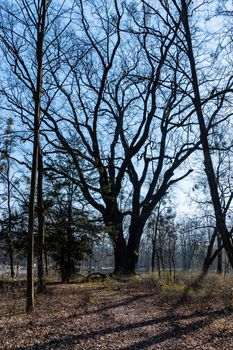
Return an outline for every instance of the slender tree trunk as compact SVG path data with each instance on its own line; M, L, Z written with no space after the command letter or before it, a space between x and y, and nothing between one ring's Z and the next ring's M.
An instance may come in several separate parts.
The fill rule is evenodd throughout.
M157 234L158 232L159 217L160 211L160 204L159 204L157 212L155 224L154 223L153 228L152 249L152 253L151 262L152 272L156 271L155 270L155 258L157 254L156 253Z
M206 256L204 260L203 266L202 268L203 272L207 271L209 267L212 262L212 259L211 259L213 247L217 234L217 228L215 228L213 233L212 234L207 250Z
M34 223L35 207L36 185L36 172L37 168L38 150L38 129L36 133L34 130L34 135L33 158L32 163L31 184L29 204L29 210L28 231L28 235L27 256L27 298L26 311L29 312L33 311L34 307Z
M11 245L9 254L10 256L10 265L11 277L13 278L15 277L14 264L14 255L13 248Z
M7 245L9 258L10 268L10 274L13 279L15 277L14 264L14 251L12 239L9 231L7 234Z
M220 255L219 262L219 271L221 271L220 264L223 265L223 254L222 250L223 248L222 241L217 229L218 228L215 228L211 237L211 239L208 247L207 252L203 265L203 273L207 273L210 266L212 264L216 257ZM223 212L224 216L225 218L226 216L226 214L230 206L232 200L233 194L232 194L228 200ZM217 243L218 241L218 246L217 251L216 249L214 253L212 253L214 244L216 237L218 237ZM223 266L222 265L222 270L223 268ZM229 233L232 234L232 233L233 232Z
M33 142L32 167L31 176L30 194L29 201L29 211L28 230L27 261L27 279L26 302L26 311L29 312L33 311L34 307L34 227L35 205L36 190L37 176L38 158L39 138L40 116L42 85L42 75L43 47L45 24L46 15L47 7L47 0L42 0L40 10L37 36L37 47L36 51L37 61L37 75L36 90L34 94L34 101L35 105L34 114L34 118L33 133L34 131Z
M7 155L8 153L7 160L7 197L8 217L8 234L7 232L8 238L8 244L9 254L10 266L11 276L13 279L15 275L14 268L14 251L12 239L12 220L11 201L11 191L10 172L10 161L8 151L8 147L7 150Z
M189 25L188 14L188 10L186 0L181 0L182 8L182 15L181 13L187 44L187 48L191 71L192 77L192 82L194 94L193 102L195 107L199 125L200 133L200 137L203 149L204 163L212 200L213 205L215 213L217 227L222 239L223 244L230 262L231 266L233 266L233 248L228 230L226 226L224 215L222 210L219 196L218 192L218 188L209 146L208 139L208 131L206 127L203 113L201 104L201 100L198 81L196 68L196 64L194 56L190 29Z
M165 271L165 266L164 257L162 249L160 251L160 259L163 272Z
M156 250L157 262L157 267L159 275L159 277L161 277L161 273L160 258L158 253Z
M182 268L184 271L187 270L187 254L186 243L184 242L182 246Z
M173 273L173 277L175 281L176 278L176 263L175 254L175 250L174 253L172 256L172 261Z
M71 196L68 207L68 217L67 236L67 255L65 259L66 263L65 272L66 270L65 283L70 283L70 279L73 271L73 266L71 253L72 247L73 236L72 227L72 194L69 195L71 195ZM72 191L71 189L71 193L72 193Z
M38 148L39 130L38 121L35 116L34 127L34 134L33 157L32 165L31 180L30 197L29 202L29 210L28 233L27 256L27 278L26 311L29 312L33 311L34 307L34 223L35 207L36 185L37 170L38 154Z
M38 240L37 244L38 244L37 250L38 254L38 285L37 289L38 293L45 293L46 291L45 273L44 268L44 255L45 233L45 214L43 196L43 164L42 151L39 143L38 152L38 176L37 197L38 219Z
M223 246L222 244L218 249L215 250L215 251L210 257L206 258L205 259L203 264L202 271L204 275L207 274L208 271L210 266L211 266L213 262L216 258L218 255L221 250L222 252Z
M46 247L44 245L44 254L45 268L45 275L48 276L49 275L48 266L48 260Z
M155 239L152 239L152 248L151 263L151 269L153 273L155 270L155 263L156 251L155 253L156 247L156 243Z
M221 248L222 242L221 238L218 234L217 238L218 248L219 251L217 259L217 273L221 275L223 273L222 262L222 250Z
M63 245L62 249L63 247L61 254L60 266L61 282L64 283L65 283L66 279L66 272L65 272L66 267L65 254L66 256L65 251L66 247L65 246L65 241Z
M20 276L19 275L19 259L17 260L16 271L16 277Z

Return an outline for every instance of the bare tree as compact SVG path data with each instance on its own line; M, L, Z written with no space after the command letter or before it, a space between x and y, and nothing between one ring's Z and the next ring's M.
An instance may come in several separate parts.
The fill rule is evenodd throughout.
M104 2L86 3L81 0L76 15L81 31L79 35L72 33L71 37L74 42L74 50L70 52L63 52L61 67L50 66L50 73L56 88L60 90L55 104L44 112L46 116L46 124L56 136L56 141L51 133L47 139L57 151L68 152L76 167L76 175L72 180L79 185L86 200L102 215L114 248L116 273L134 273L137 261L140 241L144 227L153 210L174 183L182 179L192 171L189 167L181 168L192 153L200 147L201 142L197 132L197 122L194 117L197 109L191 97L195 90L186 67L188 60L186 42L184 38L182 25L184 19L176 2L169 4L159 1L157 7L151 2L142 1L139 5ZM215 116L223 106L229 85L223 91L206 95L200 102L200 106L211 104L209 121L206 127L206 134L211 130ZM129 222L127 233L122 229L126 217ZM56 42L53 49L60 55L60 43ZM211 102L220 96L219 103L215 105ZM125 206L120 205L125 197ZM94 19L89 19L92 12Z
M231 206L233 198L232 186L231 179L231 156L228 150L224 152L217 150L217 158L216 180L217 182L221 205L225 221L228 227L233 223L229 223L229 219L231 216ZM222 272L222 252L224 247L222 243L222 239L217 227L216 226L213 230L210 241L208 247L206 256L203 265L203 272L205 275L213 262L217 257L217 271L220 275ZM232 234L232 228L229 229L230 237Z
M5 190L6 196L6 200L3 193L2 204L3 207L5 201L6 201L7 221L6 229L1 231L5 233L6 248L7 254L9 255L10 267L10 271L11 277L15 277L14 264L14 250L12 220L13 216L12 209L12 201L13 191L15 179L14 180L15 175L13 170L11 157L13 151L14 141L12 133L13 120L8 118L7 122L7 126L4 132L3 138L1 143L0 152L1 157L0 172L0 181L3 186Z
M206 125L203 110L203 105L200 90L199 79L198 81L196 61L194 54L192 38L189 21L189 9L187 4L185 0L181 0L181 6L180 13L184 29L184 35L186 42L187 56L189 60L193 90L193 95L192 99L196 112L199 126L201 143L203 148L203 153L205 169L208 181L210 192L215 213L217 228L223 242L224 247L227 253L227 255L232 266L233 266L233 246L230 233L228 230L225 219L223 210L221 204L215 172L211 155L210 147L208 137L208 129ZM232 76L228 80L228 91L232 91Z
M146 234L150 241L152 246L151 261L151 269L153 273L155 270L155 262L157 262L157 268L160 276L161 272L161 267L164 271L165 267L165 263L169 267L170 273L175 270L175 260L176 236L175 227L174 223L175 213L172 209L171 203L170 199L163 198L158 205L154 210L151 215L146 226Z
M31 176L29 206L28 241L27 282L27 312L32 311L34 306L34 228L36 189L38 186L38 194L37 199L38 203L39 235L39 247L41 251L39 255L39 290L44 290L44 282L42 260L43 252L44 228L42 186L43 177L42 174L42 156L40 142L40 132L42 117L41 107L45 108L49 104L52 97L46 99L45 88L49 90L50 84L49 79L45 79L47 59L54 37L58 39L61 34L69 26L70 20L68 15L61 26L59 25L62 17L66 10L63 3L51 7L51 1L47 0L31 1L21 0L15 3L8 1L0 6L1 14L1 31L0 35L1 47L6 63L10 67L9 76L5 83L2 82L1 91L5 104L1 108L20 116L22 121L28 128L32 134L31 140L33 145L31 168ZM54 57L51 52L50 60L54 62ZM37 178L37 170L40 174Z
M46 290L45 275L44 263L45 249L45 208L43 196L43 158L41 146L39 143L38 152L38 179L37 184L38 182L37 189L37 204L38 226L38 239L37 243L38 257L38 292L43 294Z
M82 31L81 37L76 37L76 45L74 51L64 53L61 67L49 68L56 88L60 89L56 103L51 109L43 110L46 116L46 125L55 133L57 140L48 135L48 141L57 151L68 152L75 165L77 174L73 181L79 185L86 200L102 215L113 244L115 256L115 273L134 273L137 261L140 241L145 224L154 208L172 185L189 174L192 170L188 168L174 177L175 172L198 147L200 143L198 138L189 132L189 120L194 112L187 100L187 95L190 85L178 69L182 53L174 43L181 21L167 20L154 9L150 15L143 1L140 11L132 7L126 8L117 1L113 4L100 2L86 6L81 0L77 15ZM123 224L126 217L130 220L127 241L123 230ZM59 56L60 46L57 42L54 48ZM90 12L95 14L95 21L90 21ZM121 200L125 195L125 207L120 206Z

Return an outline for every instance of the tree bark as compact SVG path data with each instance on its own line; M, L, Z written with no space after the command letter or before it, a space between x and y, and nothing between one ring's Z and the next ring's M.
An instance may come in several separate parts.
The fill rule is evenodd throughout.
M127 262L127 266L128 274L134 275L136 272L136 268L139 256L139 243L137 243L135 242L134 246L128 246L127 252L128 250Z
M124 237L122 225L122 220L115 224L114 227L113 238L114 236L113 243L114 249L115 265L114 274L133 275L136 273L136 266L138 261L140 240L142 233L142 226L137 224L136 217L129 229L129 239L127 245L126 240Z
M37 244L38 244L37 250L38 254L38 284L37 289L38 293L45 293L46 291L45 273L44 268L44 256L45 234L45 211L43 197L43 163L42 152L40 144L39 143L38 152L38 174L37 197L38 219L38 240Z
M221 275L223 273L222 262L222 248L221 250L222 241L220 235L218 235L217 238L218 249L219 251L217 259L217 273Z
M28 232L27 255L27 276L26 307L26 311L29 312L33 311L34 307L34 224L35 206L36 184L37 171L38 153L38 139L39 135L38 130L39 130L38 123L35 116L34 127L34 134L33 157L32 163L31 182L30 192L29 207L29 211Z
M14 253L12 245L12 243L11 243L9 255L10 255L10 265L11 277L13 278L15 277L14 264Z
M118 226L118 230L115 229L114 235L115 235L113 242L114 254L115 267L113 273L116 275L126 275L129 273L127 263L127 250L126 241L124 237L122 227Z
M155 263L156 251L155 253L156 249L156 243L155 239L152 239L152 247L151 262L151 269L153 273L155 270Z
M45 275L48 276L49 275L48 264L48 258L46 248L46 246L44 246L44 255L45 269Z
M7 235L8 239L8 247L9 251L10 265L11 276L13 279L15 275L14 268L14 249L12 239L12 220L11 201L11 190L10 171L10 160L8 152L8 147L7 150L7 193L7 197L8 217L8 231Z
M128 273L131 274L135 274L136 272L136 266L138 261L139 255L139 247L144 225L144 222L141 226L142 220L139 223L139 221L136 217L132 217L132 221L130 226L129 229L129 237L127 249L127 255Z
M67 233L67 255L65 258L66 265L65 266L65 282L63 279L63 282L68 283L66 284L70 283L70 279L72 274L74 271L74 266L72 260L71 251L72 247L71 249L73 239L72 222L72 192L71 190L68 208L68 214Z
M41 103L42 83L42 79L43 49L44 35L46 14L47 10L47 0L41 0L41 6L38 20L37 37L37 46L36 50L37 64L37 74L36 89L34 95L34 102L35 106L34 110L33 139L33 147L32 162L31 179L29 205L28 235L27 256L27 279L26 302L26 311L29 312L33 311L34 307L34 227L35 205L37 175L38 160L39 140L40 117L41 113Z

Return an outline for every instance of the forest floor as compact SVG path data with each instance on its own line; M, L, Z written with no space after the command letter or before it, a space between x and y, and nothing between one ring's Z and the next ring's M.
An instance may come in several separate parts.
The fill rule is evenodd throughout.
M202 284L196 288L188 287L192 278L182 275L176 278L175 282L166 276L160 280L155 276L145 277L140 276L129 279L97 281L85 283L73 283L69 285L49 284L46 295L36 297L36 309L29 316L24 311L25 301L19 287L13 291L9 288L1 291L0 298L0 349L14 350L77 349L95 350L100 349L104 350L119 349L123 350L134 349L203 349L233 349L233 278L224 279L214 275L206 278Z

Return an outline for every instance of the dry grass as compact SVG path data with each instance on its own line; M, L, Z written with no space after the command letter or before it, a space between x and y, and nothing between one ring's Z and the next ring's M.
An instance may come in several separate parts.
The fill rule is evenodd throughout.
M152 293L158 297L161 301L175 303L185 295L186 302L190 303L211 302L215 303L216 302L222 303L229 307L233 306L233 275L229 274L225 276L222 276L212 273L206 276L202 281L197 284L195 282L199 277L198 273L186 272L179 272L174 278L167 273L165 273L159 278L158 274L154 273L143 275L139 275L132 277L123 279L123 283L120 279L116 282L110 281L110 286L131 292L136 291L135 290L143 292Z
M123 277L107 279L103 282L99 281L82 282L82 279L68 285L50 281L45 295L36 295L36 299L41 306L48 299L53 303L59 304L60 300L66 298L71 299L75 298L75 302L79 305L85 306L89 303L93 303L97 296L120 296L124 294L132 295L142 293L151 294L164 303L175 303L185 295L185 303L204 303L208 302L213 303L220 303L228 308L233 307L233 275L229 274L225 277L214 274L207 275L197 287L193 282L198 278L198 273L186 273L182 272L174 278L165 272L160 279L156 273L129 277ZM25 296L25 289L26 285L24 280L8 279L0 280L0 302L1 316L8 315L15 315L24 312Z

